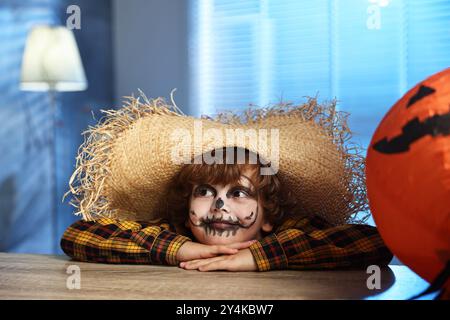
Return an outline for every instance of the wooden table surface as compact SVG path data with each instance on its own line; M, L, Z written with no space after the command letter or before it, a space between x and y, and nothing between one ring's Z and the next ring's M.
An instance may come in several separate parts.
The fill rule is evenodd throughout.
M138 265L118 265L75 262L64 256L0 253L0 299L176 299L218 299L222 300L233 299L260 299L264 300L289 299L406 299L426 288L428 284L405 266L392 266L381 270L381 289L368 290L366 283L369 276L365 270L333 271L283 271L261 272L209 272L187 271L177 267ZM80 289L68 289L66 280L73 275L70 271L78 267L80 271Z

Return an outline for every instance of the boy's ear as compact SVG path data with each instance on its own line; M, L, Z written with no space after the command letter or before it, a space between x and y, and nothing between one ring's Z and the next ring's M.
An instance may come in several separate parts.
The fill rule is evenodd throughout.
M262 226L261 229L265 232L267 233L272 231L273 227L273 226L270 222L266 221L265 221Z

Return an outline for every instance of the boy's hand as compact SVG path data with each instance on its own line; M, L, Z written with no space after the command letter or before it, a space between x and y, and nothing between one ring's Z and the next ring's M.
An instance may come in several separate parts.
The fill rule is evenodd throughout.
M247 248L257 240L252 240L250 241L241 242L225 245L207 245L194 242L190 241L186 242L182 245L178 251L177 256L178 261L182 262L215 257L222 255L233 255L239 252L239 249L243 249Z
M230 255L224 255L216 257L203 259L199 259L180 263L180 267L189 270L210 271L218 270L237 271L257 271L257 266L252 254L249 249L242 249L238 253Z

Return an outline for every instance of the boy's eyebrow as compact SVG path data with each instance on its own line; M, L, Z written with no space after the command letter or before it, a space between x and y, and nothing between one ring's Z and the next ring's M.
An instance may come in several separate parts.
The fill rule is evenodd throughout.
M253 185L251 185L251 188L241 185L243 184L238 183L230 187L227 193L232 192L239 189L243 190L248 193L248 195L252 197L256 197L256 191Z
M211 184L207 183L201 183L199 184L194 184L193 187L194 190L201 187L206 187L216 190L215 187L214 188Z
M246 191L249 195L254 196L255 192L254 189L249 188L240 184L238 184L231 187L228 192L238 190L240 189Z

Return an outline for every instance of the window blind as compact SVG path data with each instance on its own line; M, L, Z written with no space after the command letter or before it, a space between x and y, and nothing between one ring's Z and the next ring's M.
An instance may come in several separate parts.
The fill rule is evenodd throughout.
M191 0L190 15L191 104L194 114L212 114L224 110L241 110L251 103L261 106L280 101L300 102L306 96L318 96L320 100L339 99L339 108L351 113L350 126L355 132L355 141L367 146L376 127L387 110L415 83L436 72L450 66L450 0L393 0L389 1L373 0L324 0L308 1L286 0Z

